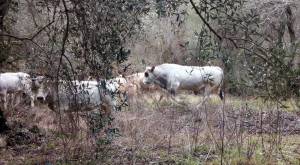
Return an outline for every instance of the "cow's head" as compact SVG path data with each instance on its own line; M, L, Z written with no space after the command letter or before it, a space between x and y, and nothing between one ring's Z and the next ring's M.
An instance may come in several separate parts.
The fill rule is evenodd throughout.
M155 66L151 66L153 67L146 67L146 69L144 73L143 83L146 84L150 84L154 82L155 80L155 76L153 72L154 72Z
M31 78L32 82L33 89L34 88L40 88L43 84L45 80L45 77L43 76L36 76L38 77Z
M48 94L49 94L48 81L44 76L38 76L33 78L32 79L32 89L36 96L36 99L39 101L45 101Z

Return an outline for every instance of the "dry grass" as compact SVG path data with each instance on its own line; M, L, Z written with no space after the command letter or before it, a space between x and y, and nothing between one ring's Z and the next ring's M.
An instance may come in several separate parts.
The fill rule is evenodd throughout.
M156 96L148 97L142 99L136 100L136 104L131 106L125 111L117 113L115 123L120 129L122 136L117 139L114 144L126 151L132 151L130 163L138 162L143 163L157 163L162 162L174 164L194 164L205 163L219 164L220 160L221 144L222 138L221 134L222 122L222 103L217 97L213 97L203 106L198 109L194 108L201 101L201 97L196 97L192 95L182 94L176 97L185 105L179 105L169 100L165 99L161 102L156 102ZM224 155L226 164L236 164L250 162L249 164L274 163L276 162L280 164L289 161L291 164L299 162L300 135L300 118L297 112L287 112L281 109L277 109L275 104L268 103L263 104L261 100L241 100L237 98L229 97L225 105L225 132L224 139L225 151ZM280 112L279 119L277 112Z
M99 162L106 164L185 164L189 165L196 164L220 164L221 155L225 164L295 164L300 163L300 122L299 109L288 112L269 102L264 104L261 100L249 100L232 97L227 97L224 109L224 136L222 136L222 103L217 96L212 96L209 101L197 109L197 105L202 101L202 97L183 93L176 97L177 103L165 97L159 102L160 93L149 94L134 97L129 107L120 112L113 112L114 124L107 126L112 128L117 127L120 131L120 135L107 144L101 143L106 134L104 130L97 133L91 131L86 112L63 114L60 119L58 115L44 106L37 108L20 107L8 114L8 120L12 123L22 123L22 128L32 129L35 125L41 133L35 135L29 143L0 148L0 163L9 164L43 164L47 163L70 164L99 164ZM224 143L224 152L221 154L222 138ZM0 139L10 138L9 134Z
M37 164L35 163L43 164L60 161L63 161L66 157L72 159L79 160L83 157L84 153L89 153L95 150L91 150L95 142L88 137L89 131L87 124L81 114L63 114L60 119L58 114L54 112L44 105L40 105L33 108L23 104L5 112L5 116L10 129L0 137L0 143L6 141L6 145L0 145L0 164Z

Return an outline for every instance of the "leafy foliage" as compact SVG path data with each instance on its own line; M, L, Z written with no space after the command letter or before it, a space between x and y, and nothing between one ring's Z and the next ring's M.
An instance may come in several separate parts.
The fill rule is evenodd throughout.
M156 12L158 15L158 17L165 17L169 16L173 14L180 14L178 13L178 9L182 4L186 4L189 3L185 0L156 0L156 4L155 2L156 8Z
M291 45L283 47L283 43L282 36L285 30L287 20L280 24L276 33L272 34L264 27L265 23L260 14L260 8L250 7L249 2L242 0L232 0L228 1L216 0L201 0L199 3L199 10L201 15L213 26L215 30L221 37L221 41L205 26L198 35L198 42L199 56L205 61L218 58L221 58L226 68L228 82L230 82L229 89L235 89L232 91L243 91L247 94L257 94L266 98L278 101L293 96L299 96L299 87L298 80L299 68L292 69L292 63L295 58L297 47L294 42L292 33L289 33L291 38L291 44L285 43L284 45ZM291 17L289 12L286 17L283 13L282 18L276 18L282 22L280 19L287 19ZM290 8L288 6L277 6L284 11ZM273 42L270 36L277 39L278 42ZM274 24L273 29L278 28ZM264 6L266 9L268 6Z
M86 65L90 66L92 75L109 78L113 75L112 71L113 67L112 64L119 64L125 61L128 57L130 51L125 49L123 45L126 41L126 39L136 32L141 27L141 23L139 19L139 16L146 13L148 9L146 1L134 1L136 0L126 1L121 0L115 1L107 1L72 1L74 8L74 18L72 22L74 28L72 32L74 36L80 36L80 40L78 44L82 47L75 51L76 57L84 59Z

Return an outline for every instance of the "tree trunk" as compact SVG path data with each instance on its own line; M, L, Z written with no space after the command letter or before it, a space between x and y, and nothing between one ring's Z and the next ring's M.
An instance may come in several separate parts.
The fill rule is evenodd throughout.
M300 59L299 55L296 54L296 36L294 22L295 24L295 19L296 19L290 6L288 6L287 5L285 13L286 12L287 19L286 24L287 24L288 32L289 33L291 46L290 47L290 53L292 54L292 58L290 62L290 66L294 67L292 68L294 69L298 69L300 64Z
M0 32L2 32L4 27L4 23L3 23L5 15L6 15L9 8L9 6L10 0L0 0Z

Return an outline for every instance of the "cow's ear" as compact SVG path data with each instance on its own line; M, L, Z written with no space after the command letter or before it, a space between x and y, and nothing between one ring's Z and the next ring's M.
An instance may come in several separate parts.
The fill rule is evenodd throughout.
M150 70L152 73L154 71L155 67L156 66L152 66Z

